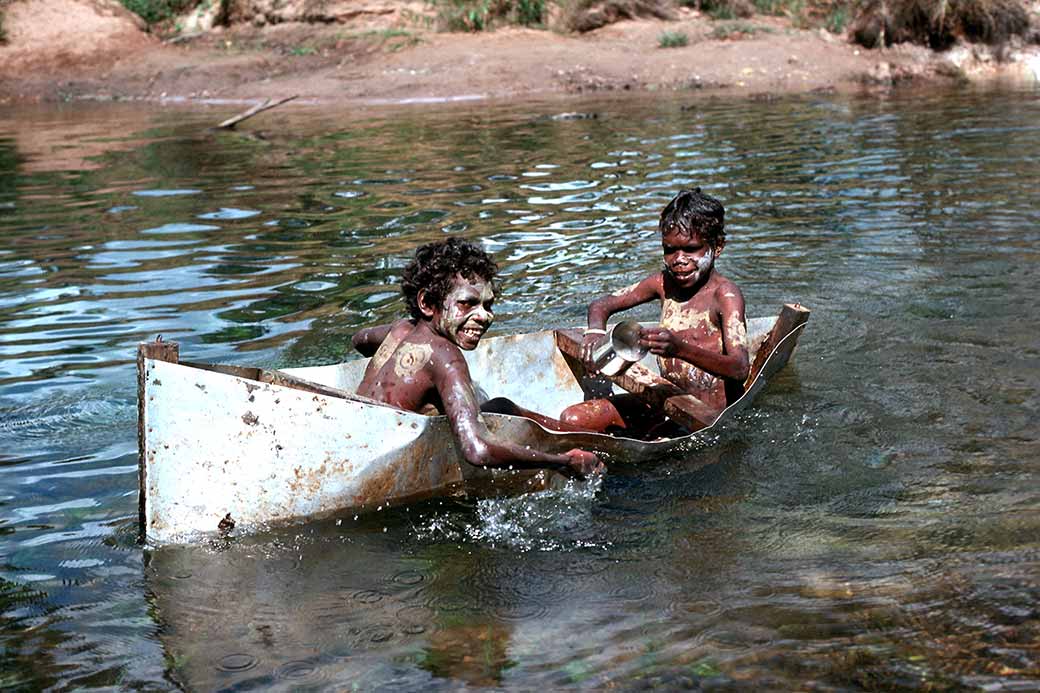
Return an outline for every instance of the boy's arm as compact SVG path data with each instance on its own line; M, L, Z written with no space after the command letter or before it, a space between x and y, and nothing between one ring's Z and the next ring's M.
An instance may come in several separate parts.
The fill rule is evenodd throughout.
M613 314L656 299L662 294L662 275L658 273L643 280L607 295L596 299L590 303L588 310L588 325L582 345L582 353L586 368L591 372L593 367L591 358L593 350L603 339L607 320Z
M590 303L588 310L588 328L595 330L605 329L607 319L613 314L658 298L661 294L662 276L659 272L643 280L607 295L596 299Z
M391 331L400 321L394 323L364 328L353 335L352 340L353 347L365 357L370 357L375 353Z
M464 457L470 464L483 467L532 469L545 468L561 472L569 476L581 477L603 469L603 465L593 453L575 449L563 454L552 454L497 440L490 434L482 420L466 362L460 352L445 347L435 349L433 364L434 383L440 396L457 442Z
M717 304L722 326L723 353L695 346L682 339L680 334L662 327L644 328L641 332L640 343L658 356L678 358L716 376L741 382L748 377L749 363L744 301L741 293L737 287L731 283L718 289Z

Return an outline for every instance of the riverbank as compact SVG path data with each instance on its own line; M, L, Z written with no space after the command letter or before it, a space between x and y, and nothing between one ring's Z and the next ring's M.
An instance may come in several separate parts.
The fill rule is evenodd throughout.
M421 8L402 3L373 8L333 23L289 22L265 26L239 25L162 40L146 31L143 23L112 0L22 0L7 6L4 27L8 42L0 48L0 102L76 100L207 100L248 101L298 94L301 102L325 104L346 102L376 104L483 99L526 98L613 91L708 91L763 96L790 93L888 88L900 84L1005 79L1040 80L1040 54L1034 46L997 57L984 48L962 46L942 53L906 44L881 50L867 50L824 30L800 30L785 18L761 16L720 22L688 8L678 10L675 20L645 19L621 21L584 34L565 34L525 28L507 28L481 33L439 33L420 20ZM686 45L661 48L665 34L686 36Z

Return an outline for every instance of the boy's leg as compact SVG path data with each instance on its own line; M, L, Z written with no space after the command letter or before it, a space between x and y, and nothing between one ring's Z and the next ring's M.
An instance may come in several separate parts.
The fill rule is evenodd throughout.
M503 414L528 418L549 430L560 432L590 432L588 428L577 427L553 418L521 407L508 398L498 397L483 403L480 407L481 412Z
M663 420L663 415L651 409L638 397L629 393L612 395L607 398L590 400L567 407L561 414L560 418L563 423L582 430L599 432L624 431L631 435L641 435L649 431Z

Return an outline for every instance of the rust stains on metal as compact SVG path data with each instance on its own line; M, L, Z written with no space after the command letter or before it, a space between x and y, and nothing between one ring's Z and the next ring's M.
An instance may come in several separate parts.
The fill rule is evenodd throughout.
M325 483L331 478L338 476L348 476L352 466L351 462L345 458L334 460L331 453L326 453L325 457L320 466L315 468L305 469L300 466L293 466L292 471L292 478L288 479L288 487L290 494L297 497L308 498L319 496Z
M362 508L384 503L393 498L397 483L398 472L404 472L403 466L411 466L411 461L402 459L367 478L354 497L354 503Z
M353 505L362 511L375 509L378 505L385 505L392 501L397 504L446 493L465 484L462 466L468 466L453 453L446 459L443 441L438 435L421 437L399 453L392 461L378 469L368 468L366 476L353 495Z
M248 425L253 426L257 425L259 421L259 417L255 415L252 412L248 411L241 417L244 423Z

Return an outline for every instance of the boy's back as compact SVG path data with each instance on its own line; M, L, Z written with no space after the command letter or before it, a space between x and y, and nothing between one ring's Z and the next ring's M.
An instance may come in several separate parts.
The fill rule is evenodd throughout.
M402 409L429 415L443 413L443 406L434 383L433 366L435 348L432 340L416 333L416 324L406 318L393 323L387 336L371 359L357 393ZM437 359L442 361L447 355L444 345L438 344ZM457 353L458 348L450 345Z

